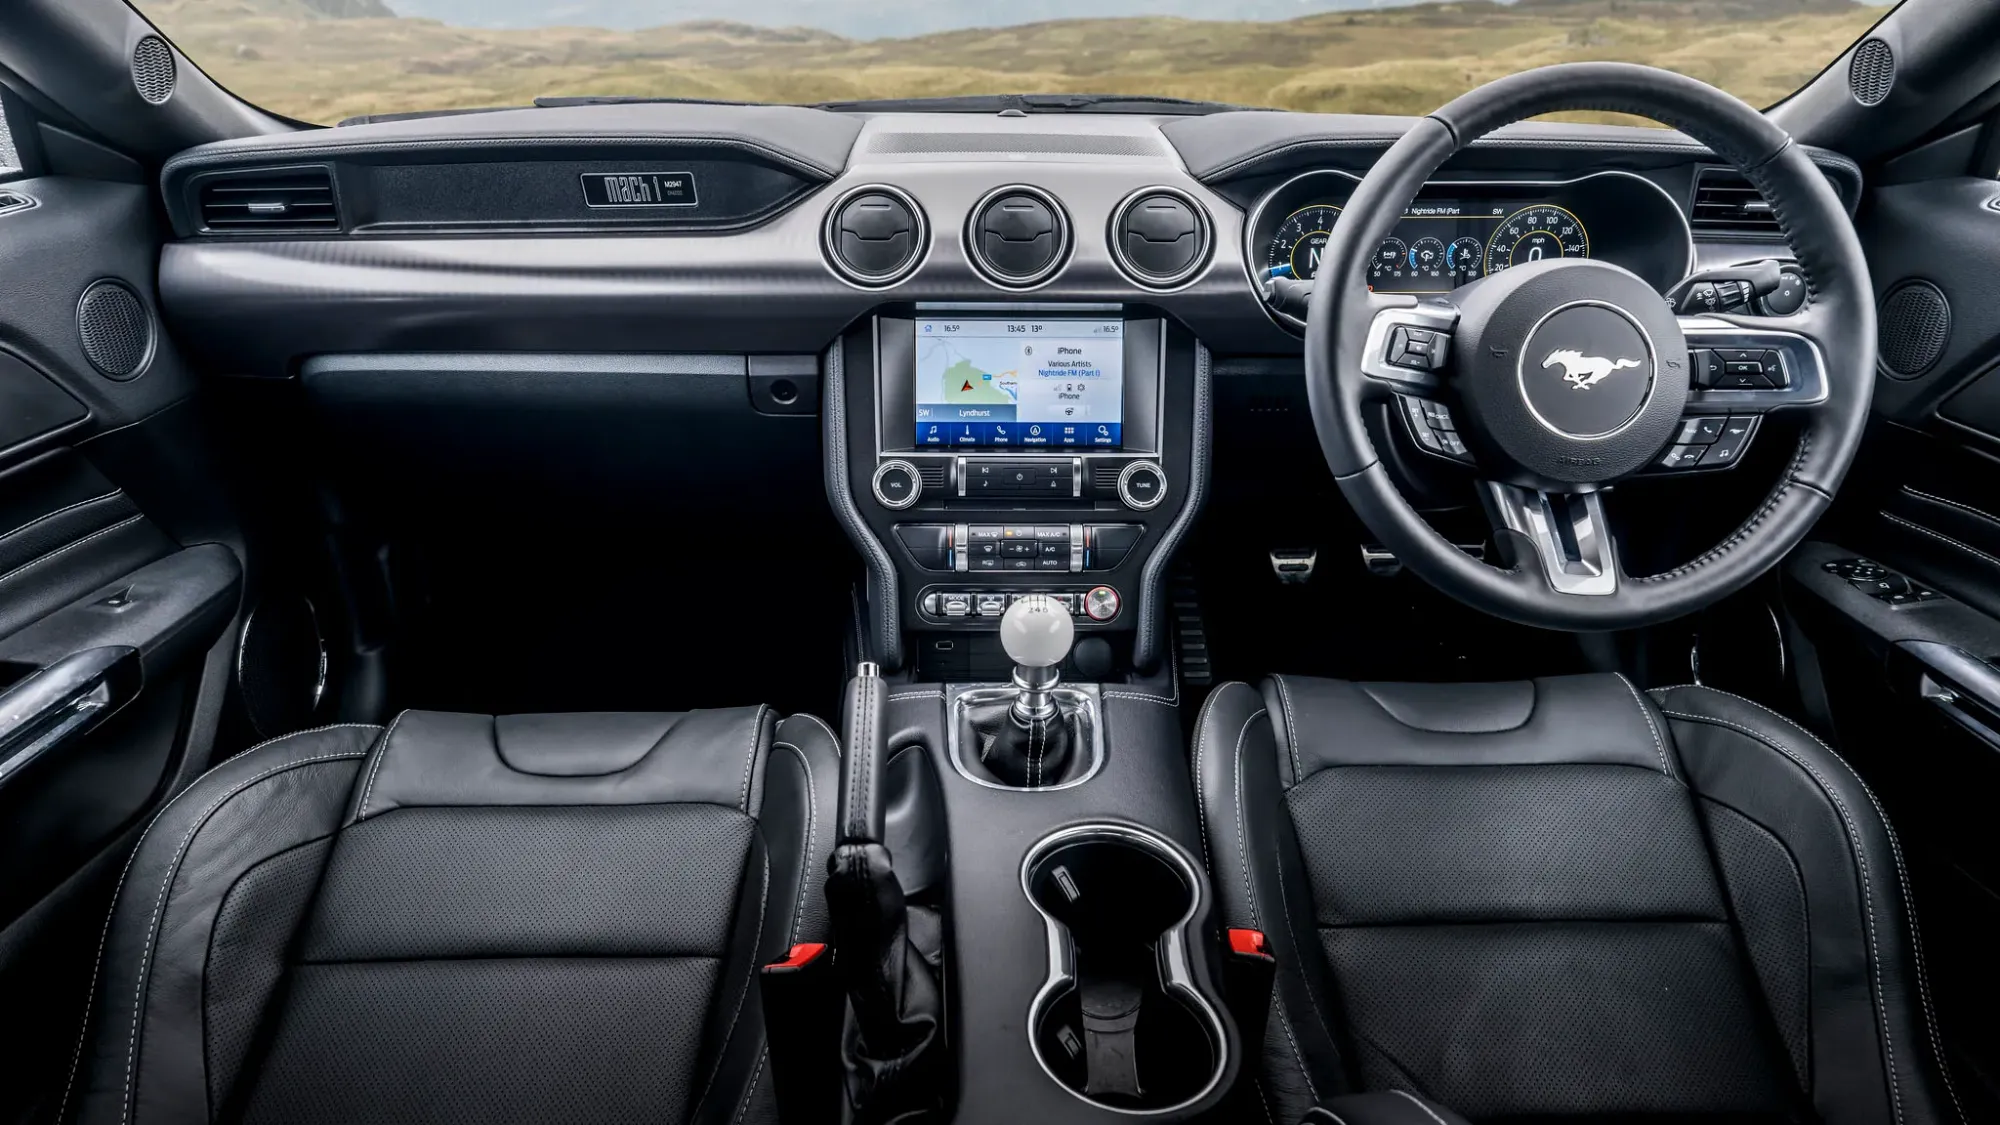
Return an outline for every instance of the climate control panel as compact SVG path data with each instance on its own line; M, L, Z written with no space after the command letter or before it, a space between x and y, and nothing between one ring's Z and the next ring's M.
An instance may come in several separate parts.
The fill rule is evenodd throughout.
M944 572L1040 572L1073 573L1113 570L1122 564L1144 534L1143 524L1050 524L1024 525L952 524L898 524L894 533L922 570Z

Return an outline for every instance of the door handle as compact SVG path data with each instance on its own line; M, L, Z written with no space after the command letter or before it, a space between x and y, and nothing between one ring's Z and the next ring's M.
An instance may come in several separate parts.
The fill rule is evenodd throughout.
M1919 664L1916 689L1919 696L1955 723L1995 749L2000 749L2000 705L2000 668L1950 645L1926 641L1900 641L1896 646Z
M138 649L127 646L105 646L80 651L44 666L0 694L0 784L5 784L35 760L95 728L138 694L143 678Z

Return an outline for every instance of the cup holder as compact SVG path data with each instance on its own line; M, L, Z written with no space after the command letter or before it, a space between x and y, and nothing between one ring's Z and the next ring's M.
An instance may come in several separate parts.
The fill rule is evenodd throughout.
M1202 885L1193 865L1165 840L1134 827L1103 825L1069 829L1046 838L1028 853L1022 872L1024 890L1048 923L1049 975L1031 1005L1028 1023L1033 1051L1046 1073L1079 1097L1100 1107L1131 1113L1166 1113L1189 1107L1215 1090L1225 1075L1229 1038L1215 1007L1201 993L1192 974L1187 930L1199 904Z

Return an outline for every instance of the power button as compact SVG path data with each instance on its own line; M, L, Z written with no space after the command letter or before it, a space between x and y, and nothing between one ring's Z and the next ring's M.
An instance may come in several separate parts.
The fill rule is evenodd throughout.
M1101 622L1110 620L1116 617L1120 609L1120 597L1115 590L1107 586L1097 586L1084 595L1083 604L1084 612L1091 620Z

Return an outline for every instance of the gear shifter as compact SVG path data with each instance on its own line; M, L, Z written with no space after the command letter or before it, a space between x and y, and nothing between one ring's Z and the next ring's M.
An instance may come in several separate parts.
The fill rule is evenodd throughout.
M1012 676L1013 698L968 707L967 718L977 761L1000 783L1019 788L1039 788L1062 784L1085 762L1082 732L1075 710L1066 709L1054 690L1060 681L1061 665L1068 655L1075 631L1069 612L1059 601L1045 595L1027 595L1012 603L1000 622L1001 644L1015 665Z

